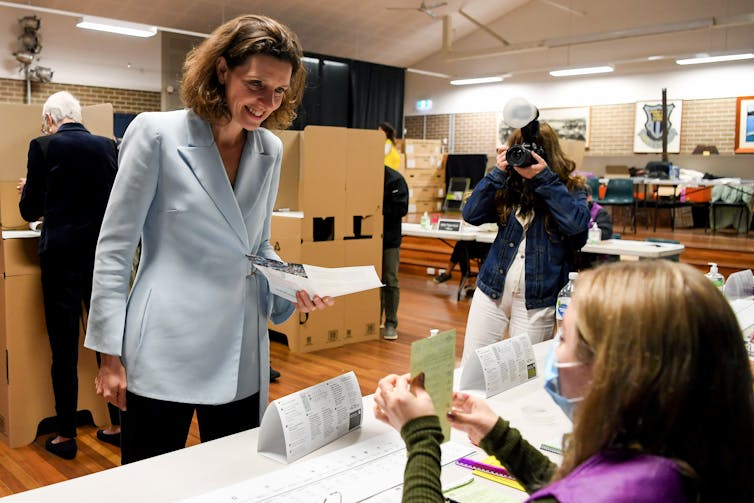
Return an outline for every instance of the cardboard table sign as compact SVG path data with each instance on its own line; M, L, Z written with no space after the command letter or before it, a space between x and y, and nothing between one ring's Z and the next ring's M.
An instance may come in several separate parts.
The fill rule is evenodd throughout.
M536 361L532 345L527 335L522 335L508 339L477 349L474 356L464 366L461 373L459 388L463 390L479 390L484 392L486 397L493 396L535 378L537 374Z
M463 220L453 219L439 219L438 224L438 230L443 231L460 232L462 228L463 224Z
M258 452L279 462L288 463L304 456L357 428L361 425L363 414L362 398L356 375L352 371L273 401L268 407L263 417L259 433Z

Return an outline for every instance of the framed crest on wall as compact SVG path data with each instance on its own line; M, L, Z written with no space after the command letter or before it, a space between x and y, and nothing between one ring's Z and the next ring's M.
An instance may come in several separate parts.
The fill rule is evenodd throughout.
M645 101L636 103L635 125L634 132L634 153L662 153L662 101ZM667 153L680 153L680 146L682 107L682 100L667 101L667 121L668 125L667 142Z
M734 149L735 153L754 153L754 96L738 97L736 103L736 128Z

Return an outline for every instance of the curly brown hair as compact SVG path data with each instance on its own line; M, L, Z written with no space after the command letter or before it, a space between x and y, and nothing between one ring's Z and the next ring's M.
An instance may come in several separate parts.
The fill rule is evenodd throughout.
M511 167L510 174L506 188L498 191L495 196L495 205L502 223L506 222L515 207L520 207L523 214L527 214L536 208L543 210L545 215L549 216L546 205L535 193L532 185ZM558 135L548 123L541 121L536 143L544 149L546 159L549 167L561 180L569 190L585 187L583 179L572 175L576 167L574 161L567 157L560 146ZM509 146L525 143L520 129L516 129L509 136L506 143Z
M228 120L231 116L225 98L225 90L218 78L216 70L216 63L221 56L225 59L230 70L246 62L249 57L258 54L267 55L292 64L292 73L290 86L280 107L267 118L262 125L271 129L286 129L296 117L296 110L302 99L306 77L306 70L301 60L303 52L296 36L288 27L268 17L257 15L243 15L227 22L219 27L202 43L190 51L183 65L183 79L181 85L181 96L185 105L202 118L212 123Z

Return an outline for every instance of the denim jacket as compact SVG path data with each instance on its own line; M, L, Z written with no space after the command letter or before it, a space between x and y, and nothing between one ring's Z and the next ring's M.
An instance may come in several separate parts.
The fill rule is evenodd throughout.
M569 191L556 174L547 167L528 181L551 215L551 223L546 230L543 205L537 205L533 219L526 232L525 257L525 302L527 309L554 306L559 291L567 281L568 274L573 268L574 254L586 243L590 216L584 190ZM523 238L523 228L512 212L507 222L501 222L494 203L495 193L507 186L509 175L496 167L480 181L464 206L463 219L474 225L491 222L498 224L498 233L477 278L477 287L494 300L502 296L506 275Z

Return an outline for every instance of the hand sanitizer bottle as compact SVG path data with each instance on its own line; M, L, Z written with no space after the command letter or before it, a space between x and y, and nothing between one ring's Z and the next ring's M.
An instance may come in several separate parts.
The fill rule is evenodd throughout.
M592 222L590 227L588 231L588 237L587 242L590 244L599 244L601 241L601 230L598 226L596 222Z
M710 267L710 270L705 276L713 282L718 289L722 292L724 284L724 279L723 275L718 272L718 265L715 263L709 263Z
M421 219L420 224L422 229L429 230L430 228L430 221L429 217L428 212L425 211L422 216Z

